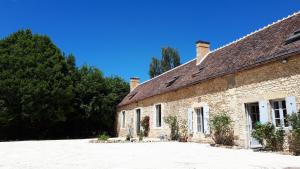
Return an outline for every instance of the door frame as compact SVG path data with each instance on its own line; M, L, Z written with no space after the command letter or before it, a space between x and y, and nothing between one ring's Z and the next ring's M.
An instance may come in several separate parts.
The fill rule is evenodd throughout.
M258 113L260 117L259 102L248 102L250 103L245 103L246 120L247 122L246 127L247 131L247 135L248 141L247 139L248 147L249 148L255 148L262 147L262 145L258 144L259 145L252 146L251 143L252 138L251 133L253 129L251 115L250 117L250 113L251 109L250 111L251 104L257 104L258 108Z

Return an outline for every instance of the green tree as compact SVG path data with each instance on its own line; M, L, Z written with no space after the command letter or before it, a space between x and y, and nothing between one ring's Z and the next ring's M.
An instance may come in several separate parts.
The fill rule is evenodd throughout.
M162 72L165 72L176 67L180 65L180 57L178 51L175 49L174 48L166 47L167 48L162 48L162 61L161 59Z
M71 55L66 56L52 42L49 37L34 34L29 30L21 30L1 40L0 41L0 140L25 139L62 138L73 137L71 138L94 136L101 132L114 133L114 115L116 106L120 101L129 91L129 85L123 80L117 77L104 77L101 71L96 68L85 66L78 68L76 66L75 56Z
M152 78L159 75L163 73L180 65L180 57L179 52L175 49L170 47L166 47L161 49L161 60L160 60L156 58L152 58L152 60L149 67L149 74L151 78Z
M153 57L150 65L149 74L151 78L152 78L161 74L162 73L161 62L159 59Z

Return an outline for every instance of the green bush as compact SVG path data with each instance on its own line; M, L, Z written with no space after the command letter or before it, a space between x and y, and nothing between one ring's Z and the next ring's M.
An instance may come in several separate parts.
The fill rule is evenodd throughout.
M141 125L144 131L143 135L146 137L148 137L149 131L150 130L149 125L150 117L148 116L146 116L142 119L141 124Z
M109 137L105 132L103 133L98 136L98 140L105 141L106 141L110 138Z
M168 124L171 131L170 136L172 141L173 140L178 140L179 136L179 128L178 121L176 116L172 116L170 115L166 117L165 116L164 120L166 124Z
M221 113L214 116L210 119L210 126L212 130L213 134L213 139L216 144L227 145L231 146L234 145L234 133L232 127L232 121L229 115L225 113Z
M179 141L183 142L187 142L188 136L188 127L187 120L181 120L179 124L179 137L180 137Z
M258 122L256 126L254 129L251 134L253 138L254 138L259 141L259 142L263 147L265 149L275 151L280 151L283 149L284 137L285 133L283 129L278 129L276 130L274 125L270 123L263 124L259 123Z
M296 155L300 155L300 112L296 113L294 113L289 117L289 121L292 127L292 129L290 133L288 138L289 140L289 151L293 152Z

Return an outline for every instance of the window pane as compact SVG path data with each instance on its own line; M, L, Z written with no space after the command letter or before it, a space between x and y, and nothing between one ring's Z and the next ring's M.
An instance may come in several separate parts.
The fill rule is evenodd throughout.
M158 122L158 126L161 127L161 111L159 111Z
M136 122L136 131L138 135L140 132L140 120L141 114L140 113L140 109L137 109L136 112L137 121Z
M284 108L285 110L286 106L286 102L284 101L282 101L282 108Z
M274 102L274 109L279 109L279 104L276 100L276 102Z
M125 128L125 112L122 112L122 121L123 119L122 123L122 127Z
M275 119L276 125L276 127L280 127L281 126L280 123L280 119Z
M275 110L275 118L280 118L280 115L279 110Z
M161 127L161 105L156 105L156 127Z
M204 122L203 113L203 108L198 109L196 110L197 122L197 132L202 132L203 134L204 130L203 126Z
M201 130L203 134L204 132L204 119L203 112L203 108L201 108L202 112L201 110L201 120L202 118L201 125Z

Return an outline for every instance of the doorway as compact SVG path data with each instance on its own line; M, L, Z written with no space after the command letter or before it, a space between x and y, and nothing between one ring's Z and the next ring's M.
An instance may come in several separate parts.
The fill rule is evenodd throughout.
M248 120L248 135L250 148L255 148L262 147L262 146L256 139L251 136L252 130L255 129L256 126L260 120L259 104L257 101L256 103L252 103L246 104L246 109Z

